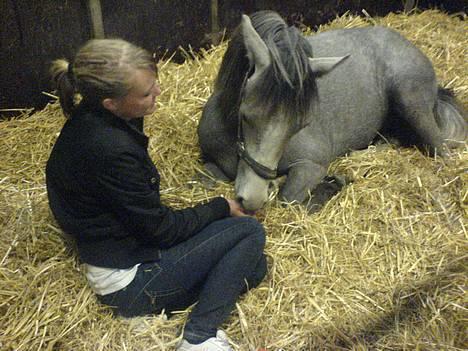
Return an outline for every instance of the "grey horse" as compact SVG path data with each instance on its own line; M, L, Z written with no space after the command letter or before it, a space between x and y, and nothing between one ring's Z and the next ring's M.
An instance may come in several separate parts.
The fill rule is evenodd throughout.
M395 31L382 27L375 27L335 30L306 37L294 27L289 27L277 13L270 11L260 11L249 16L243 15L241 22L232 37L222 61L212 94L205 105L198 127L199 143L207 170L218 178L234 180L236 196L246 210L255 211L263 207L268 198L269 183L277 177L287 176L278 196L284 201L303 203L312 210L329 198L327 187L322 186L330 163L338 157L351 151L367 147L379 135L400 138L403 143L423 146L432 155L446 156L448 149L466 141L468 125L465 111L450 92L438 86L431 62L420 50Z

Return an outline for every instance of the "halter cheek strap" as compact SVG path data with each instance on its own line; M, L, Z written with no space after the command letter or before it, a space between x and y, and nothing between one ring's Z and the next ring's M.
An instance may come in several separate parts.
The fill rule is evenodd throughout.
M259 176L265 179L270 180L276 179L278 173L277 168L273 169L263 165L258 162L249 155L245 146L244 135L243 137L242 118L240 111L238 114L237 147L237 151L239 158L246 162L251 169ZM241 101L244 94L244 90L248 77L252 70L249 70L246 74L241 88L241 92L239 100L239 107Z
M271 169L259 163L252 158L248 153L246 149L243 141L239 140L238 139L237 144L238 154L241 159L249 165L256 174L265 179L272 180L277 178L277 169Z

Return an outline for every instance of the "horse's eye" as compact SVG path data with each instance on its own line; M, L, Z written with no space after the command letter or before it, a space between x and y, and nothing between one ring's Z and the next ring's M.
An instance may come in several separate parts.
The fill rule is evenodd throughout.
M245 115L247 114L242 114L241 117L243 122L248 123L246 124L250 124L250 120L249 116Z
M246 76L247 78L248 79L249 79L253 76L254 72L254 68L252 68L254 67L250 68Z

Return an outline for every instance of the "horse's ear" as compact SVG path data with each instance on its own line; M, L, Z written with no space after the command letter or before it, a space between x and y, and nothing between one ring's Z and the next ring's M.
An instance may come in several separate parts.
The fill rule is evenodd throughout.
M260 71L269 65L271 61L268 49L265 43L255 29L252 24L250 18L246 15L242 15L242 19L240 24L244 42L247 51L247 55L251 66Z
M309 58L309 60L310 66L313 72L318 76L324 75L330 71L350 56L351 55L345 55L347 56L337 57L327 57L313 58Z

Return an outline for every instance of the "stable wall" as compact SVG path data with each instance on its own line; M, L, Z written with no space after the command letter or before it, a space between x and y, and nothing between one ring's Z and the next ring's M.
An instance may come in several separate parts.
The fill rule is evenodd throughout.
M403 10L404 4L417 3L419 8L436 6L450 12L466 11L466 2L462 0L432 1L391 0L383 2L371 0L296 0L292 1L270 0L218 0L218 24L210 23L210 10L213 0L186 1L152 0L135 0L131 1L101 0L101 4L104 32L107 37L120 37L133 42L160 56L176 51L179 46L196 49L210 44L210 38L217 37L208 35L215 27L225 28L228 34L238 24L241 13L249 13L261 9L272 9L278 11L292 24L304 24L313 28L329 21L347 11L360 13L363 8L372 16L382 16L389 12ZM92 28L87 1L25 0L1 0L0 5L0 116L12 115L4 109L23 108L41 108L51 99L41 92L51 90L48 74L48 66L53 59L62 57L71 58L78 47L92 37ZM174 59L180 61L184 58L177 52Z

